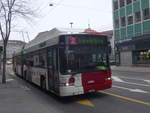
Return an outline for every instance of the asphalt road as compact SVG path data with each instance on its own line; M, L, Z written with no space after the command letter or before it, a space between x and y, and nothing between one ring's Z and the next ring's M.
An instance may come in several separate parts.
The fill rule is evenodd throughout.
M17 77L11 73L11 70L8 66L8 71L18 83L22 86L24 93L18 92L21 94L19 95L24 95L24 99L25 103L21 105L23 103L18 104L18 108L11 112L14 113L18 113L16 112L27 113L150 113L150 73L143 73L129 72L113 71L113 87L110 89L104 91L100 91L96 93L92 94L83 95L64 98L59 98L53 94L41 91L40 89L35 86L28 83Z

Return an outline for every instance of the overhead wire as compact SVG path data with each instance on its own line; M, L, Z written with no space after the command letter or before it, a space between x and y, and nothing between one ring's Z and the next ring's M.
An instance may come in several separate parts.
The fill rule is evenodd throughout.
M74 8L78 8L88 10L91 12L95 11L94 12L94 13L97 12L100 14L103 14L101 13L106 14L112 14L112 11L105 11L103 10L102 12L102 9L100 9L89 7L81 6L77 5L65 4L61 3L65 0L60 0L59 2L55 3L51 2L53 3L49 3L50 7L51 7L53 8L49 8L51 9L47 11L49 15L54 9L55 9L59 6L67 7ZM44 18L48 16L46 12L45 15L42 17Z
M59 6L69 7L74 8L78 8L82 9L91 10L99 12L103 9L99 9L90 7L80 6L67 4L60 4L54 3L54 5ZM109 13L109 14L113 12L111 11L103 11L103 13Z
M47 11L49 15L49 13L50 13L60 5L64 0L61 0L56 3L51 3L47 4L47 6L51 7L53 8L51 8ZM47 13L46 12L43 16L43 18L47 17ZM58 4L55 6L49 6L50 4L55 5L53 4ZM45 7L46 9L46 6ZM44 8L43 9L44 11Z

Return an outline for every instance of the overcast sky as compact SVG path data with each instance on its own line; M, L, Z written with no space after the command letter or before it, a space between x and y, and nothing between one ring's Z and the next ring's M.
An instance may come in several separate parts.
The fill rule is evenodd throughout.
M28 41L27 34L24 32L28 32L31 41L38 33L44 31L49 30L56 27L67 28L71 27L70 26L69 22L73 22L73 28L85 28L85 30L88 26L88 22L90 24L91 28L96 30L103 31L112 29L112 0L29 0L32 1L32 4L31 4L33 8L38 8L38 18L34 19L33 22L34 23L28 22L28 24L21 20L16 23L15 26L12 31L13 31L11 35L10 39L15 39ZM24 33L24 40L21 33L15 31L23 31ZM49 4L53 4L53 6L49 6Z

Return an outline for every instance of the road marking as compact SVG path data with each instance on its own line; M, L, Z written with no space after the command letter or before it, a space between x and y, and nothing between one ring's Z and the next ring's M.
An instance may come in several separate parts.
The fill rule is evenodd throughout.
M150 103L148 102L143 101L132 98L127 97L119 95L112 93L101 91L98 92L101 93L113 96L119 98L129 101L137 103L142 104L149 106L150 106Z
M150 87L150 85L141 84L128 82L122 82L124 83L132 85L143 86Z
M128 84L133 85L143 86L150 87L150 85L140 84L136 83L126 82L119 78L120 77L113 76L112 79L117 82L120 82Z
M9 82L15 80L13 79L6 79L6 82Z
M128 90L132 92L142 93L146 93L150 94L150 92L139 89L132 89L124 87L117 86L113 85L112 87L118 88L121 89Z
M94 105L91 101L87 100L78 100L80 101L76 101L75 103L80 104L91 107L94 107Z
M123 76L119 77L120 78L122 78L134 80L141 80L139 81L144 80L146 79L140 79L129 77L121 77ZM114 76L117 77L119 76Z
M150 80L143 80L146 82L150 83Z
M119 78L123 78L127 79L134 80L144 81L150 83L150 80L142 79L133 78L129 77L121 77L123 76L119 77ZM119 76L114 76L117 77Z
M114 81L121 82L126 82L124 81L118 77L116 76L112 76L112 78Z

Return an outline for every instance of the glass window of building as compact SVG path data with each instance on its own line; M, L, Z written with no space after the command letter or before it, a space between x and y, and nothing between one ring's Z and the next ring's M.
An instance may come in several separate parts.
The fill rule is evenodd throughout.
M114 5L114 10L118 9L118 1L114 1L113 5L114 3L113 7Z
M117 20L119 19L115 20L115 28L119 28L119 20Z
M126 0L126 4L128 5L128 4L132 3L132 0Z
M143 20L145 20L150 19L150 9L148 8L144 9L143 10Z
M126 18L125 17L121 17L121 25L122 27L126 26Z
M128 20L128 25L134 24L133 23L133 16L131 14L129 17L128 15L127 22Z
M150 50L141 50L143 51L138 51L134 52L134 59L136 64L149 64L150 62Z
M120 7L124 7L125 5L125 0L120 0Z
M136 12L135 15L135 22L137 22L141 21L141 12L139 11L140 12Z

